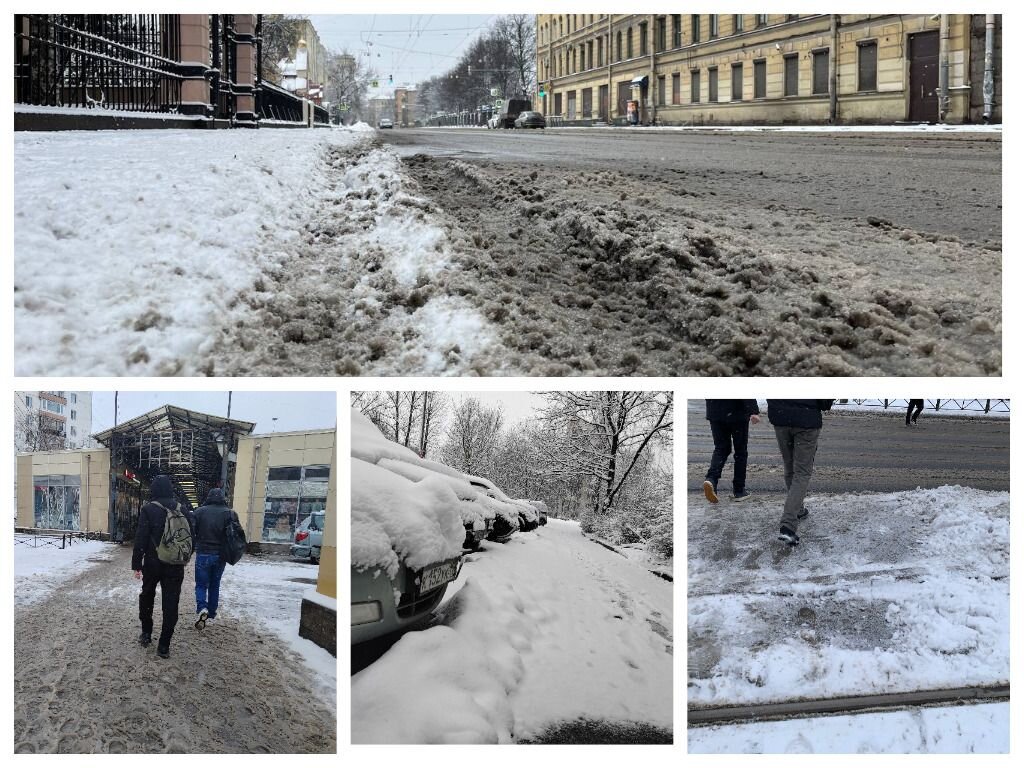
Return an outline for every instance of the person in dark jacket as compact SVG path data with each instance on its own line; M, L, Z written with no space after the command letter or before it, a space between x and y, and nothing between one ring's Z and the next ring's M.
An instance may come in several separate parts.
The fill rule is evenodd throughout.
M917 425L917 419L924 409L924 399L913 399L908 401L908 405L906 413L906 426Z
M776 400L768 399L768 414L769 422L774 426L784 466L787 495L782 517L778 539L792 546L799 544L797 532L798 520L807 516L804 500L813 469L813 464L822 424L822 412L831 409L834 400L797 399L789 400L782 399Z
M236 513L227 506L224 493L221 488L213 488L209 492L204 504L195 511L196 551L195 574L196 614L195 627L201 630L215 620L219 603L219 587L226 563L221 553L225 543L225 528L231 519L238 520Z
M719 501L717 487L725 463L732 451L734 457L733 480L733 501L742 501L752 496L745 488L749 425L759 423L759 410L756 399L706 399L706 417L710 423L714 444L712 459L703 486L705 496L712 504Z
M162 624L157 649L158 657L169 658L169 645L177 622L180 593L184 577L184 565L170 565L159 560L156 549L158 540L163 534L168 511L176 508L177 503L170 477L158 474L153 480L150 489L150 501L143 506L140 512L132 560L132 568L135 578L142 580L142 588L139 599L139 613L142 629L139 639L140 645L149 646L152 639L154 602L157 585L161 588ZM194 521L188 510L183 511L194 533Z

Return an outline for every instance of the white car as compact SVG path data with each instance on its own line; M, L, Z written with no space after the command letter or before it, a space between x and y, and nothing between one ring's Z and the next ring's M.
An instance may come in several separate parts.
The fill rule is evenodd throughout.
M500 117L497 114L488 120L487 125L487 129L495 129L499 128Z
M394 125L392 120L385 118L381 118L378 123L378 129L393 129Z

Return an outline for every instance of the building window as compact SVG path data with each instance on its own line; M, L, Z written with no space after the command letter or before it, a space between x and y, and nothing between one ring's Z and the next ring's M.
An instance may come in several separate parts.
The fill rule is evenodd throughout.
M604 66L604 37L599 37L597 41L597 66L599 67Z
M587 69L594 69L594 46L593 41L588 41L587 46Z
M709 15L709 39L717 38L719 34L718 15Z
M682 43L681 14L676 14L672 16L672 47L677 48L681 47Z
M691 43L700 43L700 15L691 15Z
M73 404L77 403L77 397L76 393L72 392L71 394L70 392L70 402Z
M79 475L49 475L47 476L33 476L34 500L34 520L36 528L81 531L80 505L81 479Z
M77 415L76 410L72 409L70 412L70 416L71 420L75 420Z
M718 102L718 67L712 67L708 69L709 102L713 104Z
M562 93L554 93L554 114L558 115L562 114Z
M76 431L76 427L72 426L70 428L70 436L75 437L77 433Z
M827 50L815 51L812 54L812 94L827 94L829 91L829 51Z
M678 105L681 103L681 78L680 73L674 73L672 76L672 105Z
M31 396L27 395L25 397L25 404L27 408L32 408L33 404L33 399Z
M640 46L640 55L644 56L648 54L648 24L645 22L639 24Z
M587 88L582 90L582 113L581 117L586 118L591 118L593 115L593 88Z
M627 28L626 37L626 45L627 47L626 58L629 59L633 58L633 34L631 26L630 28Z
M665 106L666 102L666 80L665 76L659 76L657 84L657 104L660 106Z
M567 104L567 113L566 120L576 120L576 90L567 92L566 98Z
M877 91L877 41L858 43L858 91Z
M766 61L762 59L753 62L754 74L754 99L760 99L766 98Z
M663 16L656 19L655 52L661 52L666 50L667 32L667 19Z
M53 413L63 414L63 405L52 401L46 400L42 400L41 402L44 409Z
M759 27L766 26L768 22L768 14L758 14L755 16L756 22L756 26Z
M733 19L734 33L738 33L743 31L743 24L744 16L741 14L734 14Z
M701 89L700 82L700 74L699 70L691 70L691 103L700 103L700 93Z
M742 101L743 97L743 63L734 63L731 69L731 99L734 101Z
M616 32L616 45L615 60L620 62L623 58L622 33L621 30Z
M784 96L798 96L798 54L789 54L784 57Z
M328 464L298 467L269 467L265 488L265 494L262 541L274 543L291 543L297 526L314 513L324 512L326 508L329 468Z

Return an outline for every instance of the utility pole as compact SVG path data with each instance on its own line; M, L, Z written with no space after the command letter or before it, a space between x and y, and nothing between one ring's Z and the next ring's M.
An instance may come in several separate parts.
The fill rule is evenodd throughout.
M229 461L233 440L233 434L230 425L226 425L226 441L222 458L221 477L220 487L226 494ZM232 394L229 390L228 395L227 420L230 421Z

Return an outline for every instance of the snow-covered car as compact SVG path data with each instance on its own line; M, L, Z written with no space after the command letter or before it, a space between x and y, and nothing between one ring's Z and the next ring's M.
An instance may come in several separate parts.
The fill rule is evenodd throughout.
M465 529L459 509L461 502L449 483L436 472L416 482L380 464L384 459L407 460L420 458L409 449L387 440L364 415L352 410L351 531L351 643L356 644L416 627L427 619L442 599L448 586L459 575Z
M385 118L381 118L378 123L378 129L394 129L394 124L392 120Z
M325 517L326 512L314 512L303 520L295 530L294 541L290 548L290 553L293 557L309 559L314 563L319 563Z
M530 503L537 509L539 516L539 525L544 526L548 524L548 508L545 502L538 500L530 500Z
M521 525L521 530L528 531L534 530L541 525L540 520L540 512L536 507L533 502L523 499L519 499L512 502L520 509Z

